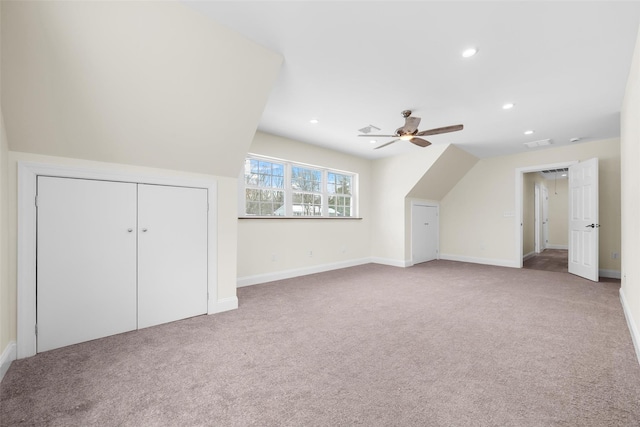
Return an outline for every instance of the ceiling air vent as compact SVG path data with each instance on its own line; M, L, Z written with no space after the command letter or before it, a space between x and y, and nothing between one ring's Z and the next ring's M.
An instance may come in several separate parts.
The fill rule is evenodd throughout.
M528 148L533 148L543 146L547 146L552 144L552 140L550 139L543 139L545 140L540 140L528 142L525 142L524 145Z
M372 125L368 125L368 126L362 128L358 130L361 134L368 134L376 131L380 131L380 128L377 127Z
M568 168L562 168L558 169L552 169L540 171L543 173L564 173L568 172Z

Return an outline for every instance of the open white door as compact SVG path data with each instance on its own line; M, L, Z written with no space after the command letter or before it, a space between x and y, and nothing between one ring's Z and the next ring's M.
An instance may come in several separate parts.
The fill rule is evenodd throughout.
M599 277L599 260L598 256L599 244L598 201L598 159L594 158L569 167L569 262L568 269L570 273L598 282Z

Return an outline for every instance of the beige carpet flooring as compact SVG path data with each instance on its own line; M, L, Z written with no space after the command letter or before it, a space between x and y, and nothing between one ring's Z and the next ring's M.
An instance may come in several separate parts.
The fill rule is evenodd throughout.
M2 382L0 393L0 425L5 426L527 426L640 426L640 371L619 299L619 282L593 283L568 274L435 261L404 269L372 264L239 289L240 309L231 312L194 318L54 350L14 362Z
M544 251L529 258L523 262L523 268L529 269L560 272L568 272L568 250L556 249L545 249Z

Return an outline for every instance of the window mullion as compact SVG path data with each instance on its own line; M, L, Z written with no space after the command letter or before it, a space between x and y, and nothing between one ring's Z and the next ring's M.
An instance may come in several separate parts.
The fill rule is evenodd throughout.
M324 217L329 216L328 203L329 203L328 196L327 185L328 187L328 172L326 169L322 171L322 177L321 196L322 216Z

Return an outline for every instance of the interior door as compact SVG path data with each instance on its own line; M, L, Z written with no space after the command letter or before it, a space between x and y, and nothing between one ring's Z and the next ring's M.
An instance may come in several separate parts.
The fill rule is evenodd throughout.
M138 184L138 327L142 328L207 313L207 214L208 202L206 189Z
M549 201L548 190L546 186L542 185L541 187L542 193L542 231L541 248L543 252L547 248L549 240L549 210L548 203Z
M437 232L438 228L437 215L437 207L433 206L414 204L412 207L412 261L414 264L433 260L437 258Z
M569 167L569 263L568 268L570 273L598 282L599 277L599 259L598 255L599 245L598 200L598 159L594 158Z
M37 296L36 300L37 326L37 352L44 351L136 329L136 191L136 184L52 177L37 177Z

